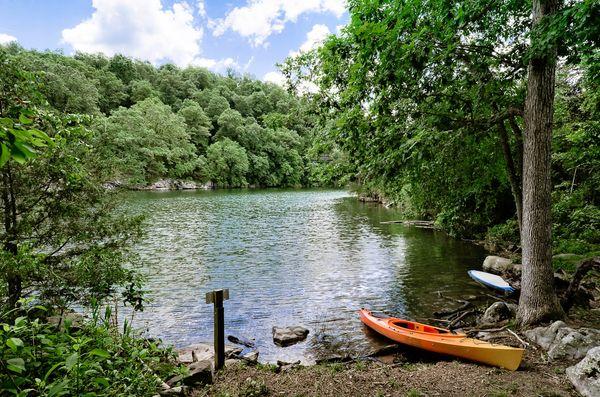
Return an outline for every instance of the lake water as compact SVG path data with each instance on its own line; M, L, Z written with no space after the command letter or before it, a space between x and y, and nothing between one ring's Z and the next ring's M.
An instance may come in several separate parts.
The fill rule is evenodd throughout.
M441 232L381 222L400 219L399 212L378 205L361 203L344 190L277 190L273 189L187 192L138 192L125 195L127 211L147 214L147 235L136 247L141 260L136 266L146 277L151 300L144 312L136 314L134 326L177 346L212 340L212 306L205 304L205 292L215 289L230 288L230 300L225 302L226 334L256 339L261 361L302 359L303 363L334 352L360 353L386 343L363 328L356 311L362 307L417 320L427 318L448 301L438 295L439 290L446 296L463 296L481 291L467 276L466 270L480 267L486 253L480 247L451 238ZM271 329L275 326L302 325L311 330L307 341L290 347L282 348L273 345Z

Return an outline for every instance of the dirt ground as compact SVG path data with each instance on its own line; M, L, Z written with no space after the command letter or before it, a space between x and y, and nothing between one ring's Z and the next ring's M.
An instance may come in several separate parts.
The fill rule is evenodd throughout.
M363 361L301 367L279 374L274 372L274 366L262 365L251 367L243 365L235 365L219 373L212 386L196 391L194 396L245 397L272 396L321 396L325 397L342 396L485 396L493 397L512 396L578 396L564 374L564 368L573 363L550 364L544 361L542 351L528 350L519 370L514 372L460 361L446 361L438 357L426 357L418 362L404 362L389 364L376 361Z

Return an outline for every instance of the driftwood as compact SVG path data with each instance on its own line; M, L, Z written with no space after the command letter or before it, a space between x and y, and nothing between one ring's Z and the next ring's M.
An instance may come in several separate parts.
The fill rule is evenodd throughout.
M568 312L573 305L576 293L579 289L580 284L583 279L587 273L591 270L600 270L600 257L594 257L594 258L584 261L579 264L571 281L561 301L561 304L565 312Z
M463 319L467 316L470 315L475 314L475 310L470 310L464 312L458 316L448 324L448 329L452 329Z
M461 305L463 306L458 307L458 308L445 310L437 311L433 313L436 316L448 316L461 312L465 310L471 306L471 302L467 301L458 301L464 304Z

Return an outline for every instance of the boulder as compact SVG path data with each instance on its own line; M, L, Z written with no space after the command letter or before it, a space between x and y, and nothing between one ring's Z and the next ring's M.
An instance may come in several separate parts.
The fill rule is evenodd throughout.
M497 256L488 256L484 259L483 266L483 270L488 272L501 273L508 269L512 268L512 260L510 259Z
M248 363L254 363L254 364L258 362L259 352L256 350L254 350L240 357Z
M51 316L47 318L47 323L53 325L63 331L68 323L70 329L75 330L79 330L83 325L85 321L85 318L82 314L74 312L66 312L61 315L57 315Z
M600 330L588 328L574 329L569 327L562 321L557 321L547 327L539 327L525 332L525 336L530 340L548 351L548 356L551 360L568 359L579 359L585 356L590 349L596 346L600 345Z
M194 190L198 187L196 183L192 181L190 181L175 180L172 184L173 187L178 190Z
M566 369L566 375L578 392L583 396L590 397L600 396L600 346L596 346L588 351L584 359L577 364Z
M272 331L273 335L273 340L275 344L283 347L295 344L306 339L307 335L309 334L309 330L300 326L293 326L291 327L273 327Z
M214 361L214 349L213 344L207 343L196 343L198 344L193 344L181 349L177 349L178 357L178 361L183 364L206 360ZM225 357L227 358L239 355L243 350L242 348L226 344L225 347Z
M166 385L172 386L181 382L185 385L190 386L211 384L213 380L212 366L212 362L208 360L201 360L203 361L194 362L186 366L188 370L186 374L178 375L168 380Z
M517 307L515 304L508 304L504 302L494 302L491 306L487 308L481 320L481 324L494 324L504 320L509 319L514 317L516 313Z

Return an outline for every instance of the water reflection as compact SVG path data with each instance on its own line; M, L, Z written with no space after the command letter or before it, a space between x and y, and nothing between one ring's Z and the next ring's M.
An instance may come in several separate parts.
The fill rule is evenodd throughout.
M257 339L262 361L301 359L307 361L331 349L362 351L382 342L366 334L358 319L356 311L363 306L412 318L429 317L440 303L437 291L443 291L445 295L467 294L476 287L468 281L466 270L480 264L485 252L475 246L449 238L441 233L380 222L400 218L397 212L380 206L360 203L343 191L311 190L239 190L210 192L134 193L127 195L126 205L129 211L148 213L147 237L136 247L141 257L140 270L147 275L153 303L136 319L137 326L170 343L181 345L212 339L211 306L204 304L204 292L217 288L230 288L231 298L226 304L226 333ZM285 348L274 347L271 338L271 326L303 324L311 330L308 342Z

